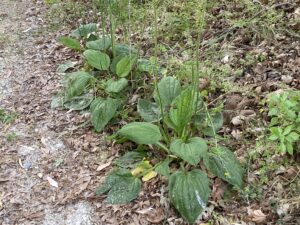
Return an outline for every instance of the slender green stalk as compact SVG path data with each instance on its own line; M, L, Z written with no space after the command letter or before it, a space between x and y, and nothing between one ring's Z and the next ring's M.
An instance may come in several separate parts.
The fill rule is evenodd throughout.
M158 142L154 144L156 145L165 151L166 151L166 153L170 154L170 152L168 148L163 144L161 142Z
M199 85L199 81L200 73L199 75L200 67L200 45L202 37L204 27L205 23L206 8L207 2L206 0L202 0L201 3L200 10L199 8L197 19L199 20L197 21L198 25L197 26L199 31L197 35L196 46L196 71L197 77L193 71L193 78L194 90L197 91L197 100L196 104L198 103L198 99L199 95L197 90L198 90ZM197 110L197 106L195 109L195 114Z
M112 13L113 8L112 1L109 1L109 11L110 23L110 27L111 41L113 56L114 57L116 56L115 43L115 20L113 16L113 11Z
M164 123L165 118L163 106L161 98L158 87L158 83L157 79L158 73L157 69L158 67L158 40L157 42L158 36L158 31L157 12L157 7L156 2L155 0L153 4L154 8L154 34L155 52L154 56L155 64L153 73L154 83L155 89L158 97L159 105L162 117L162 127L163 136L167 139L164 141L168 142L170 141L166 131L167 130Z
M216 135L216 132L214 126L213 121L207 107L206 103L204 103L204 105L207 116L208 119L210 124L211 124L212 129L214 137L214 139L215 147L218 148L218 143Z

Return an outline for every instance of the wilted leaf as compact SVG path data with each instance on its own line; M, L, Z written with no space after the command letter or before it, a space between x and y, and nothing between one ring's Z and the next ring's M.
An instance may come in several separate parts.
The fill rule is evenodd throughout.
M148 160L144 160L139 163L137 165L131 172L133 176L137 176L147 170L152 168L152 166Z
M146 174L142 177L142 181L146 182L152 179L157 176L157 172L153 171L150 171L150 172Z

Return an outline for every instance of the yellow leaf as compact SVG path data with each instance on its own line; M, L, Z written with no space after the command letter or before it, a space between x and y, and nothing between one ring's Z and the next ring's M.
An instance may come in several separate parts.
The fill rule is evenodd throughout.
M138 164L136 168L131 171L132 175L135 176L136 176L148 169L152 168L152 166L149 161L145 160L143 161L142 161Z
M144 168L140 167L136 167L136 168L131 171L131 172L133 176L137 176L138 175L144 171Z
M148 181L157 176L157 172L153 171L150 171L150 172L143 176L142 181L146 182L147 181Z

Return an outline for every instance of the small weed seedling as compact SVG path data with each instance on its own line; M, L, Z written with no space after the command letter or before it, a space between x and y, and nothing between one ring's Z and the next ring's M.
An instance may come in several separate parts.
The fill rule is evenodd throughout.
M272 117L269 125L271 134L269 139L278 143L278 152L282 154L288 153L293 155L295 145L300 139L299 137L300 133L300 91L290 90L292 91L285 91L271 94L268 99L268 103L269 111L268 116Z
M6 110L0 108L0 123L6 124L10 124L11 123L16 119L17 115L16 113L9 113L5 111Z

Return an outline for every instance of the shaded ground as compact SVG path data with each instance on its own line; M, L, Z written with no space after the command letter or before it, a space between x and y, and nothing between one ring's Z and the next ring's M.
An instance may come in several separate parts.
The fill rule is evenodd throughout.
M59 77L56 72L57 65L73 56L69 51L61 48L56 41L56 34L52 34L44 20L46 11L43 4L39 1L24 0L20 1L2 0L0 10L0 107L10 112L15 112L18 116L13 124L0 126L0 224L6 225L15 224L73 225L110 224L150 224L154 222L169 224L185 224L170 207L165 197L167 192L164 182L156 179L145 186L139 198L128 206L115 206L107 205L102 201L104 197L94 197L95 189L104 178L104 174L109 171L112 160L120 154L119 148L104 140L105 135L94 134L88 127L79 127L86 119L86 115L71 112L50 110L51 97L60 88ZM258 63L247 67L243 76L234 78L236 86L244 91L226 94L222 97L226 102L226 109L229 118L222 133L231 137L230 143L241 160L245 160L247 150L253 148L256 136L260 131L258 126L244 126L251 121L262 118L258 115L260 101L269 91L279 89L280 85L286 84L299 89L299 42L290 37L273 44L265 43L256 48L248 47L238 34L233 47L240 46L234 55L224 55L224 64L237 65L239 58L252 51L254 55L266 51L273 56L262 63ZM278 210L282 210L283 215L289 214L283 221L289 224L299 224L299 168L293 167L277 169L268 174L269 183L262 186L264 194L261 201L245 198L243 203L240 197L224 202L220 199L225 189L217 178L214 182L214 195L207 210L202 216L204 221L212 218L220 224L253 224L252 216L274 225L278 219ZM254 164L248 171L247 180L249 186L257 180L261 172L261 165ZM232 119L237 116L244 116L236 124L232 124ZM223 43L221 49L232 53L231 49ZM206 36L212 35L215 28L211 27ZM274 157L267 163L281 161ZM289 194L284 190L293 185ZM263 215L259 214L255 209L262 209ZM220 212L214 215L213 210ZM276 206L272 206L272 200ZM240 141L245 139L249 142Z

